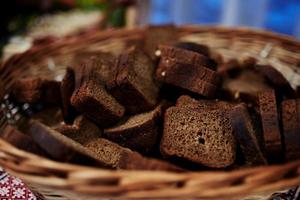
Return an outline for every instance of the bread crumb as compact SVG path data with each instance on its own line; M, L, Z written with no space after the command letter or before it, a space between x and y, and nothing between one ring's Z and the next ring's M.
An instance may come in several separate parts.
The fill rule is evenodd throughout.
M161 51L160 50L156 50L155 53L156 56L159 57L161 56Z

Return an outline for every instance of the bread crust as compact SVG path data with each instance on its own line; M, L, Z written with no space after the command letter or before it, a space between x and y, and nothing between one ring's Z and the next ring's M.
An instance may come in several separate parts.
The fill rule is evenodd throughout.
M266 153L268 160L272 162L273 160L278 161L282 161L283 156L283 152L281 135L279 123L279 119L275 92L274 90L266 90L268 91L261 92L258 97L259 99L259 107L262 124L264 139L265 143Z
M245 104L241 104L232 108L229 112L229 117L233 126L234 132L236 138L239 143L245 158L246 164L249 165L266 165L267 161L265 157L261 148L260 148L258 140L256 136L255 129L251 121L251 118L248 112L247 108Z
M285 153L285 157L287 161L295 160L296 159L300 158L300 136L299 132L300 128L299 111L300 107L300 101L298 98L297 100L293 99L288 99L290 100L286 100L281 103L282 117L283 131L284 135Z

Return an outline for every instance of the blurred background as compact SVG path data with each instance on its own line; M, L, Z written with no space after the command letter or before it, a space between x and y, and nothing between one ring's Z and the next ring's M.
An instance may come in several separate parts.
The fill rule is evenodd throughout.
M227 26L244 26L264 29L290 35L300 39L300 0L9 0L2 4L0 9L1 13L0 30L0 45L5 58L17 52L23 52L35 44L56 40L101 29L125 26L129 28L150 24L167 24L171 23L178 24L219 24Z

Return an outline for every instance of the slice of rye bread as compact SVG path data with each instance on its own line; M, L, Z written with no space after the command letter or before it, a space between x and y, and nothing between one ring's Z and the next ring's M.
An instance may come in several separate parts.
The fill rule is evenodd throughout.
M282 94L286 94L293 97L295 96L295 92L293 88L292 88L290 84L287 80L283 75L282 73L281 73L273 67L269 65L260 65L258 64L254 66L255 71L256 71L264 76L268 83L274 87L277 93Z
M156 54L155 53L158 48L159 45L163 44L167 45L171 45L175 43L177 40L177 28L173 25L162 25L160 26L148 26L146 32L145 30L144 48L145 52L149 55L152 60L156 60L157 58Z
M102 130L100 129L93 123L84 117L82 116L78 116L74 121L73 125L61 124L61 125L54 128L55 130L68 137L79 143L84 144L93 139L98 138L102 136Z
M124 106L127 112L132 114L142 112L153 109L157 103L158 95L159 90L153 79L154 69L153 64L149 57L140 50L135 48L131 48L126 52L120 55L118 60L117 65L118 72L115 78L108 84L107 88L110 93Z
M217 89L216 85L214 85L200 79L201 77L196 75L197 73L195 67L196 66L191 65L173 64L172 69L170 68L164 72L161 67L160 69L161 64L157 69L156 76L159 81L187 90L190 92L194 93L210 98L214 97L217 90Z
M93 165L110 168L110 166L100 160L90 151L85 148L79 143L67 137L45 125L38 121L30 120L28 128L28 133L37 144L53 158L58 161L69 162L87 165Z
M158 67L156 71L156 78L162 82L186 89L192 92L208 97L212 97L216 91L219 83L219 76L212 70L203 66L202 63L206 62L207 58L197 53L192 52L181 49L170 47L164 47L160 46L161 54L162 56Z
M300 101L298 98L297 100L293 99L288 99L290 100L286 100L281 103L281 110L282 114L281 114L283 129L284 138L285 152L285 159L288 161L295 160L300 158L300 127L299 108L300 110Z
M172 107L166 110L165 116L163 136L161 141L160 148L162 154L169 157L176 157L183 158L202 165L213 168L222 168L230 166L234 163L236 156L236 142L230 122L224 111L219 110L199 112L199 110L194 110L182 107Z
M231 109L229 112L229 116L234 132L236 138L240 146L244 156L247 165L266 165L267 161L259 144L257 137L256 138L255 128L252 122L251 117L249 113L245 104L239 104Z
M262 126L265 144L266 155L268 159L269 162L277 162L282 160L283 156L283 152L281 135L279 123L278 111L275 91L273 90L268 90L258 94L259 103L260 117L262 122Z
M216 70L218 64L217 63L214 59L211 58L211 55L210 50L208 46L196 43L190 42L179 42L175 44L175 47L191 51L201 54L207 57L208 58L207 63L207 67L213 69L211 70Z
M117 143L122 146L140 152L147 153L151 151L156 143L158 142L159 126L158 122L161 117L162 111L162 105L158 105L154 110L129 117L126 121L119 124L113 127L104 130L104 137L112 141Z
M4 129L0 136L3 139L14 146L25 151L40 155L44 155L46 154L44 150L39 147L31 137L21 132L16 128L10 125L7 125Z
M208 57L205 56L201 54L191 51L171 46L163 45L159 45L159 49L161 56L161 60L159 66L162 69L158 69L156 70L162 73L162 72L167 71L170 67L172 70L172 65L178 64L195 66L195 69L198 74L199 78L200 79L212 84L218 85L220 78L216 72L215 71L208 68Z
M235 104L230 102L222 101L217 99L213 100L207 100L201 99L197 100L192 98L192 97L185 95L183 95L179 97L176 102L176 107L184 107L192 109L207 110L219 110L217 109L227 110L231 109Z
M48 80L44 78L37 77L37 78L33 77L30 77L26 78L21 78L17 80L16 81L13 85L13 88L12 93L16 101L17 101L21 103L27 103L31 104L38 103L52 104L59 105L61 101L60 90L60 82L52 80Z
M119 169L136 170L152 170L173 171L183 171L182 169L166 162L155 159L143 157L143 156L136 152L134 152L127 148L125 148L115 143L105 139L101 138L96 139L91 141L85 144L85 147L94 153L95 156L100 160L105 163L109 166L113 168Z
M86 63L79 66L75 67L75 89L72 95L71 99L71 103L82 115L86 117L101 127L108 127L114 124L123 116L125 111L124 107L117 102L105 89L100 78L95 71L94 67Z
M102 52L97 52L95 53L90 55L87 59L83 60L83 64L88 65L90 65L94 70L94 71L97 75L97 76L103 83L105 85L109 82L116 76L117 72L116 65L117 57L110 53Z
M75 88L75 76L73 68L67 67L65 75L61 83L60 89L62 101L62 112L65 124L72 124L75 118L78 114L76 110L71 104L70 100Z

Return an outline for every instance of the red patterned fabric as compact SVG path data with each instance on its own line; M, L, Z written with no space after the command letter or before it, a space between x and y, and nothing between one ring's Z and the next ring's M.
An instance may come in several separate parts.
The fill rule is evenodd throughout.
M38 198L24 185L24 184L20 179L9 176L6 172L0 171L0 200L42 200Z

